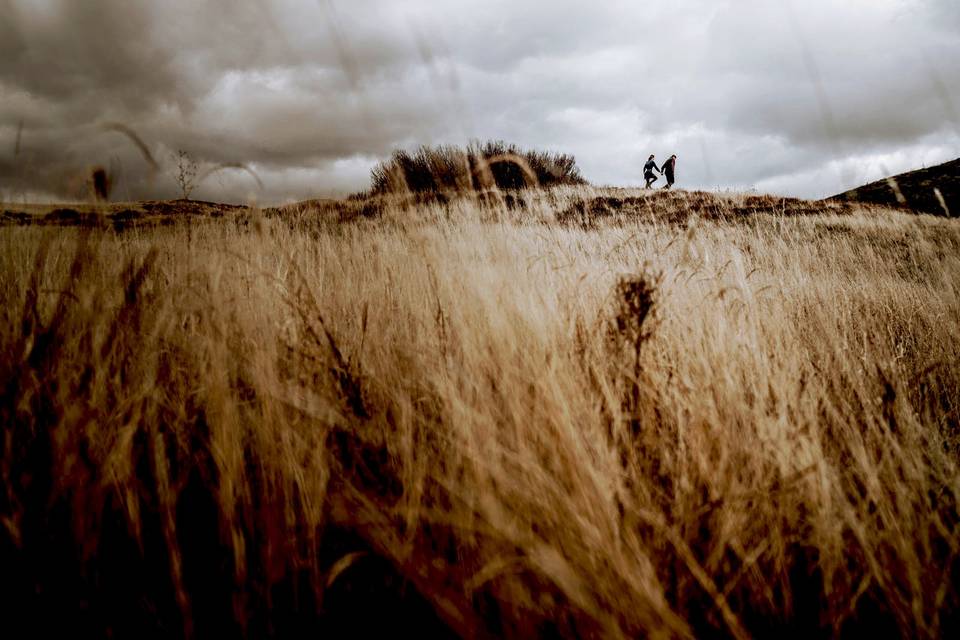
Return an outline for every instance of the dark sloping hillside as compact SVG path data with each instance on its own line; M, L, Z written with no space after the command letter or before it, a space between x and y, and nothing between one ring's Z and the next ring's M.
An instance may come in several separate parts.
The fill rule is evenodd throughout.
M860 201L892 206L908 207L916 211L938 215L960 216L960 158L943 164L901 174L862 186L830 198ZM938 198L935 189L939 191L942 201Z

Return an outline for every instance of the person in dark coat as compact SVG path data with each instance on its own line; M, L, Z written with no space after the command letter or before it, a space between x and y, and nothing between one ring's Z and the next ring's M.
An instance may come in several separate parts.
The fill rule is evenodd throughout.
M650 189L653 182L655 182L658 178L654 172L654 171L663 173L655 161L655 157L652 153L648 159L648 160L644 166L644 177L646 181L645 189Z
M667 183L663 188L667 189L671 188L675 181L675 169L677 156L674 154L663 164L661 172L666 176Z

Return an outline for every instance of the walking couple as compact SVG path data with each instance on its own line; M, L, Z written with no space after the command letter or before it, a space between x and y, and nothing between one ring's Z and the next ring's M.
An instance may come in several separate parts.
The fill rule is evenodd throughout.
M644 167L644 177L646 182L645 189L651 189L652 185L658 178L654 172L656 171L666 176L667 183L663 188L668 189L672 187L675 181L675 169L677 156L674 154L664 162L662 167L658 167L655 159L655 155L651 154Z

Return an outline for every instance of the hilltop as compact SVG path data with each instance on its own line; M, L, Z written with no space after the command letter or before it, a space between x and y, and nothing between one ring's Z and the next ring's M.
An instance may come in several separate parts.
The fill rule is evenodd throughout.
M832 197L830 200L852 200L894 207L906 207L919 212L941 215L945 213L954 216L960 215L960 158L942 164L904 173L864 185ZM943 203L937 196L935 189L939 191Z
M765 214L784 216L802 216L822 214L846 215L871 209L872 205L843 201L819 202L765 195L690 191L646 191L634 188L559 187L551 189L492 190L467 193L453 191L407 194L365 195L342 199L316 199L283 206L259 208L188 200L101 203L0 205L0 226L28 225L109 228L118 231L214 220L231 220L245 224L254 215L300 222L346 223L398 215L405 219L435 216L449 217L458 213L479 212L482 219L534 220L586 227L635 219L683 225L692 217L717 220L730 220Z

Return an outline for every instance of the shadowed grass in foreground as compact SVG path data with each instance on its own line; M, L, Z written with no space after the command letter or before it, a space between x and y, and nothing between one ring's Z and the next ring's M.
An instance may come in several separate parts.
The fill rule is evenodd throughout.
M960 226L950 221L868 210L789 217L776 212L736 216L679 216L680 199L662 224L655 208L592 216L592 195L529 195L523 216L504 207L490 223L491 204L391 209L346 225L309 214L258 218L248 227L219 221L125 234L18 227L0 228L0 426L0 509L5 618L39 632L69 623L75 631L175 635L282 635L312 630L363 633L383 630L506 636L695 636L850 635L867 631L935 637L957 629L960 384Z

